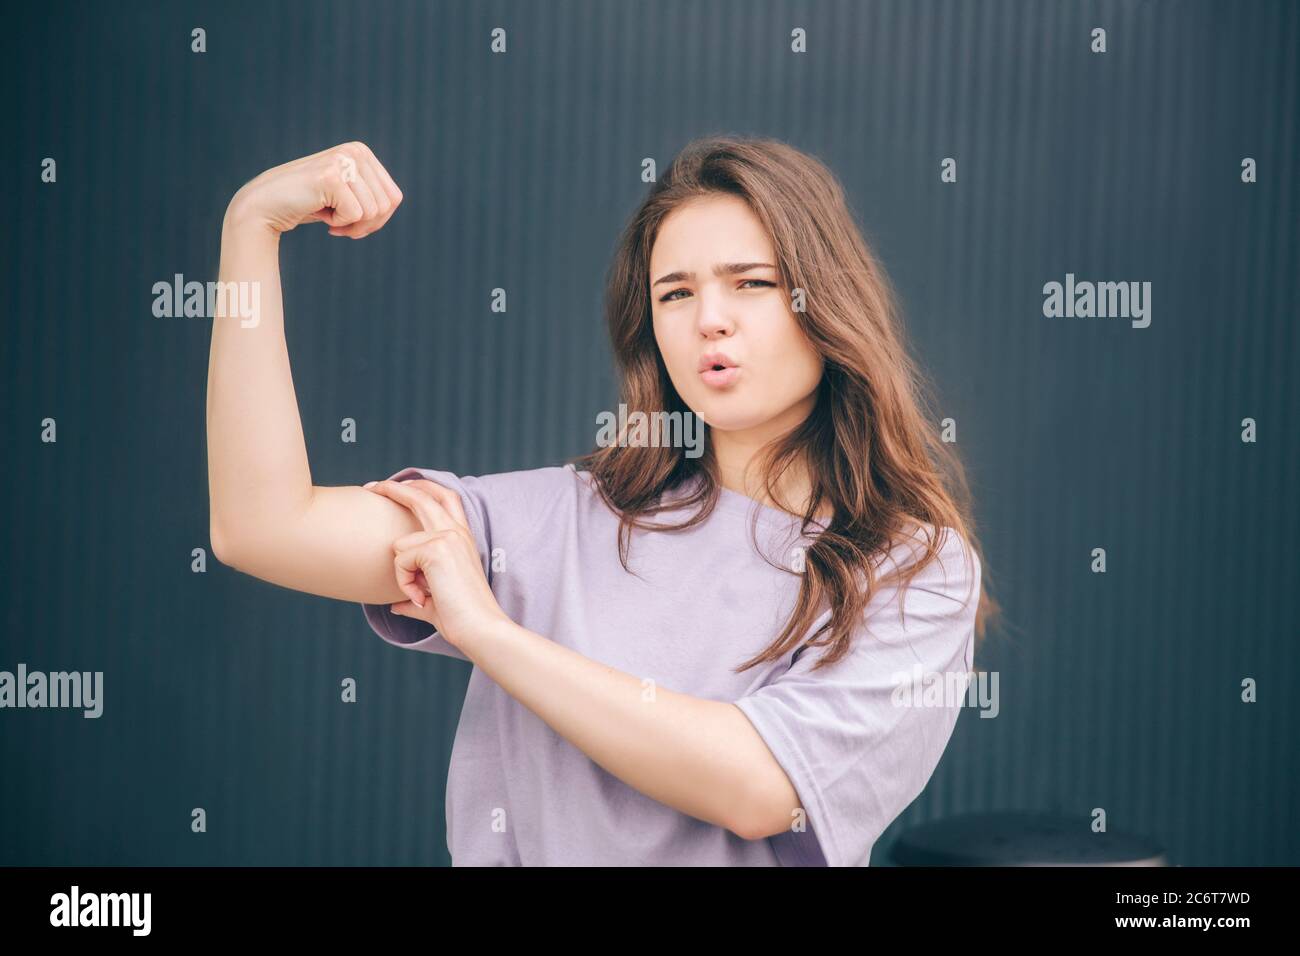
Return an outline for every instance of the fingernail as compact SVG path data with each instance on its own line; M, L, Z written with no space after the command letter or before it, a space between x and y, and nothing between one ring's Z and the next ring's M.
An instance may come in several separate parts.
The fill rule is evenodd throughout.
M377 481L371 481L364 484L362 488L369 488L377 483Z

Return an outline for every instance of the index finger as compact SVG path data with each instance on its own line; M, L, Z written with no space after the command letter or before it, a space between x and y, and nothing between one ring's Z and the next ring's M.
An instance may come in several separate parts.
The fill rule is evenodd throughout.
M455 490L439 484L428 479L416 479L408 483L435 498L451 516L455 520L468 531L470 528L460 496Z
M367 490L383 495L414 512L424 531L449 530L456 528L456 520L442 505L437 498L425 491L411 486L421 482L406 482L388 479L366 486Z

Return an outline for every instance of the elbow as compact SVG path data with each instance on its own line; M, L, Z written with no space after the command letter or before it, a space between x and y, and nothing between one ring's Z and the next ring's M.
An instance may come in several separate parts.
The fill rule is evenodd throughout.
M739 828L732 828L732 831L745 840L750 841L760 840L775 836L788 829L788 825L784 820L777 826L770 815L755 815L739 822Z
M234 568L237 560L234 556L234 544L227 529L218 522L215 515L210 515L209 533L211 553L220 563Z
M727 828L737 836L746 841L756 841L775 835L783 828L774 828L771 824L771 816L752 810L747 814L737 814Z
M795 801L787 799L787 792L793 791L783 774L782 786L752 786L742 799L734 802L734 811L728 829L744 840L751 841L763 839L780 834L790 827L796 811Z
M764 832L762 827L755 825L755 819L747 817L733 822L727 829L745 841L754 841L763 839L770 834Z

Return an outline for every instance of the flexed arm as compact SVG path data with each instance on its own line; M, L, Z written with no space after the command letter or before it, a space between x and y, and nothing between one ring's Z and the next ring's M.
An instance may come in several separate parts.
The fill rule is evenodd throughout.
M278 256L280 237L304 222L325 222L331 235L359 239L383 227L401 202L402 194L386 170L363 143L348 143L268 170L242 187L230 202L223 223L219 282L256 284L257 316L214 318L207 386L207 423L211 545L217 559L241 571L285 587L349 601L391 603L404 597L393 581L391 541L420 527L407 509L355 486L323 487L313 483L292 377L285 334Z

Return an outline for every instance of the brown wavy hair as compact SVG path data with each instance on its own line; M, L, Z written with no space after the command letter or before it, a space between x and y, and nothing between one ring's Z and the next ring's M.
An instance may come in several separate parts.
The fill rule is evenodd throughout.
M914 522L957 531L983 563L963 468L952 447L937 436L932 386L908 353L895 294L883 268L858 229L839 181L820 160L774 139L710 136L687 144L625 225L606 278L605 311L613 352L620 374L620 399L629 411L690 413L671 382L653 333L648 262L661 222L682 203L719 193L743 198L768 230L784 292L804 289L805 311L795 311L796 321L825 362L814 409L801 424L766 449L759 463L767 496L792 515L774 489L789 466L803 460L812 489L800 530L813 542L806 548L801 588L790 621L769 647L735 669L739 671L782 656L801 644L828 647L814 670L842 657L873 593L898 575L876 579L871 562ZM718 473L707 432L702 455L690 459L677 447L611 444L569 460L590 474L603 501L620 515L619 554L625 571L633 527L664 531L691 527L708 518L719 496ZM982 573L975 627L977 646L997 609ZM698 512L681 524L646 523L643 517L698 504ZM938 533L926 536L925 551L902 579L903 588L939 551ZM694 478L700 482L694 493L668 506L660 497ZM832 609L829 620L804 640L826 606ZM830 508L827 525L815 518Z

